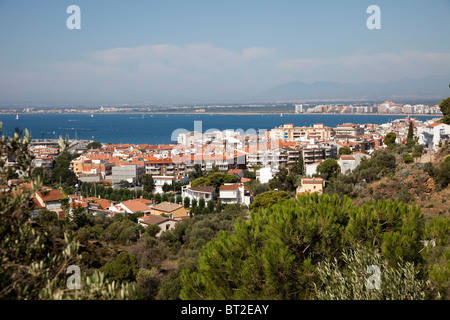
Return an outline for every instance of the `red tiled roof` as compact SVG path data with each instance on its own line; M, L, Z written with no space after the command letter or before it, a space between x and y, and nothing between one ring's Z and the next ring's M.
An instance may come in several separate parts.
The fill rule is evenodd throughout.
M191 187L190 190L199 192L203 192L212 193L215 189L215 187L211 186L204 186L202 187Z
M122 205L129 209L130 211L135 212L146 212L151 211L151 208L148 206L142 201L135 201L139 199L134 199L136 200L130 200L122 202Z
M221 185L220 187L220 191L228 191L235 190L241 185L237 184L234 184L230 185Z
M164 217L163 217L160 215L150 215L143 218L139 219L140 222L144 224L151 225L157 225L166 221L171 220L171 219Z
M302 183L303 184L323 184L324 180L321 178L303 178L301 179Z
M44 201L53 201L58 200L64 197L64 195L58 190L49 190L51 191L43 192L41 191L37 193L37 197L38 196Z
M159 204L154 206L153 209L156 210L167 212L171 212L178 209L183 207L183 206L178 204L167 202L163 202Z

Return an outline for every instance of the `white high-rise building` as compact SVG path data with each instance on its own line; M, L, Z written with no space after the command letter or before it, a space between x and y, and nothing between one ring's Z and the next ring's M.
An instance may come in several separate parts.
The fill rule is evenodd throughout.
M296 104L295 107L295 113L301 113L305 112L303 110L303 105L301 104Z

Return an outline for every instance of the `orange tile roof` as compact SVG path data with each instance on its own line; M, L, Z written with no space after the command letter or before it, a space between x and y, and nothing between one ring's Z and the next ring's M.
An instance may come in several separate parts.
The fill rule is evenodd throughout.
M154 206L153 209L156 210L167 212L171 212L178 209L183 207L183 206L178 204L167 202L163 202L159 204Z
M135 200L130 200L122 202L122 205L129 209L130 211L135 212L146 212L151 211L151 208L145 204L145 202L139 200L144 200L142 199L133 199ZM152 203L150 202L152 201L148 202L146 203Z
M220 187L220 191L228 191L235 190L241 185L237 184L234 184L230 185L221 185Z
M58 190L51 190L47 192L43 192L41 191L36 194L44 201L53 201L58 200L64 197L64 195Z
M303 183L310 184L323 184L324 180L321 178L302 178L301 180L303 185Z
M171 220L171 219L163 217L159 215L150 215L138 220L141 222L141 223L149 225L157 225L166 221Z

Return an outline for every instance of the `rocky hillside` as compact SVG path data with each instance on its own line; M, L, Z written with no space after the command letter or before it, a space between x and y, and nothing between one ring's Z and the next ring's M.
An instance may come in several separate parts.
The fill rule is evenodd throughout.
M371 182L364 187L357 202L363 202L372 199L387 199L391 198L409 203L414 203L422 208L422 211L425 216L445 216L450 217L450 185L442 189L439 183L436 182L435 178L430 175L427 163L431 161L432 168L440 168L446 157L450 156L450 145L444 145L438 152L425 154L422 158L416 160L416 163L410 164L401 163L397 165L394 176L384 177L379 180Z

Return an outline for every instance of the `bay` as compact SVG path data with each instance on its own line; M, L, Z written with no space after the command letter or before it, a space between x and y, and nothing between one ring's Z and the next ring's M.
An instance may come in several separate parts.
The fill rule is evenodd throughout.
M26 127L31 133L33 139L53 139L61 136L65 137L99 141L103 143L163 144L176 143L176 136L172 137L175 130L182 131L194 131L194 121L201 121L202 132L213 129L223 130L227 129L234 130L264 129L269 130L289 122L297 126L310 126L316 123L322 123L326 126L335 127L340 124L347 123L363 124L367 123L382 124L397 119L407 117L403 115L356 115L322 114L276 114L242 114L238 115L206 114L148 114L142 115L136 114L94 114L92 118L89 114L20 114L16 121L16 114L0 114L0 120L3 124L3 132L5 136L12 135L16 127L23 131ZM424 121L428 119L439 118L439 115L426 116L412 115L411 117Z

